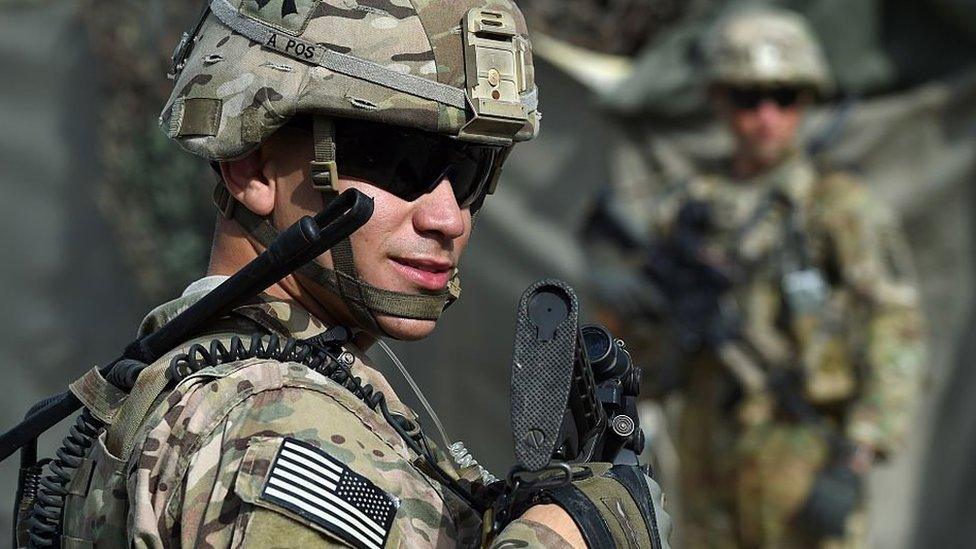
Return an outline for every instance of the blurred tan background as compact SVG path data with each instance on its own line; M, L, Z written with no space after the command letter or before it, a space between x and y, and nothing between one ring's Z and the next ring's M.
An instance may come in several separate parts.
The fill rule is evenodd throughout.
M6 197L0 204L0 285L5 289L0 322L0 364L5 375L0 424L11 427L34 401L59 390L96 363L116 356L150 306L173 296L203 271L214 213L208 201L211 178L205 166L177 150L156 127L156 116L170 84L165 78L170 51L200 6L191 0L0 0L0 185ZM464 440L477 458L498 474L511 464L507 385L515 304L523 288L538 278L555 275L581 287L588 264L575 242L588 200L606 180L650 172L666 177L688 172L697 160L718 157L729 145L711 122L695 65L697 37L724 2L713 0L521 0L533 28L544 125L539 139L515 149L497 192L481 214L463 268L464 294L429 341L396 347L455 437ZM878 547L976 546L976 398L976 370L970 367L976 333L973 303L975 246L971 224L976 176L976 4L966 0L795 0L777 3L807 14L823 41L842 93L813 116L805 135L824 140L824 154L831 162L857 170L877 193L900 210L917 260L932 335L928 393L921 404L911 450L872 477L872 538ZM14 458L0 465L0 540L8 536L17 465ZM62 434L53 432L42 440L42 451L51 452Z

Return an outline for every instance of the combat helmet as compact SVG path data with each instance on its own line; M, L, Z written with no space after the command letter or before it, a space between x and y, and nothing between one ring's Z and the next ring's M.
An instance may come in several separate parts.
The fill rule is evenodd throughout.
M336 161L337 121L354 120L438 134L459 142L498 148L487 183L492 193L504 159L514 143L534 138L540 122L530 45L523 16L511 0L210 0L194 29L186 33L174 53L171 75L177 81L160 117L161 128L183 148L212 162L240 158L255 149L272 134L299 114L312 118L315 159L310 167L313 184L329 202L335 195L332 183L344 169ZM331 250L335 271L311 262L297 272L338 295L364 327L378 330L374 314L435 320L460 291L457 272L446 290L436 295L401 293L371 286L358 277L348 239ZM223 213L234 218L254 237L266 246L276 234L270 221L238 206L219 183L214 198Z
M702 48L707 68L707 80L714 85L741 86L769 85L808 88L822 94L828 93L834 87L826 60L814 33L804 18L798 14L783 9L767 7L752 7L736 9L722 16L715 22L703 41Z

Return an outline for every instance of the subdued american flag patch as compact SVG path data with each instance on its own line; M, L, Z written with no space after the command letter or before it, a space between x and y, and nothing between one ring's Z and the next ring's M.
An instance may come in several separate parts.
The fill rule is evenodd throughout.
M379 549L383 547L390 531L399 504L398 500L321 449L293 438L285 438L271 467L261 497L296 513L358 547L366 549Z

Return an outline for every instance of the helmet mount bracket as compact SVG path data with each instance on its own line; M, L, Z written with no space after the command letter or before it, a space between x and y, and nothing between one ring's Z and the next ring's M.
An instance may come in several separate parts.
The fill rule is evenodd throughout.
M458 135L459 139L511 146L516 135L528 121L527 107L522 102L521 94L526 91L526 58L528 46L525 40L517 34L514 18L508 13L481 8L472 8L465 16L463 23L464 64L467 87L466 91L467 103L473 115Z

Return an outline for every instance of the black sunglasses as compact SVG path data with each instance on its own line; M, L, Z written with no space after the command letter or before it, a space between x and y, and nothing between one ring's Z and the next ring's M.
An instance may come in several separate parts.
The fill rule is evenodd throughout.
M741 110L754 110L765 101L771 101L781 108L785 108L793 106L799 101L801 93L799 89L783 87L781 88L727 88L726 95L729 101L734 108Z
M470 143L427 132L360 121L340 121L335 126L336 162L340 174L363 179L407 201L412 201L432 191L447 177L459 206L477 211L483 203L493 179L504 155L504 147Z

